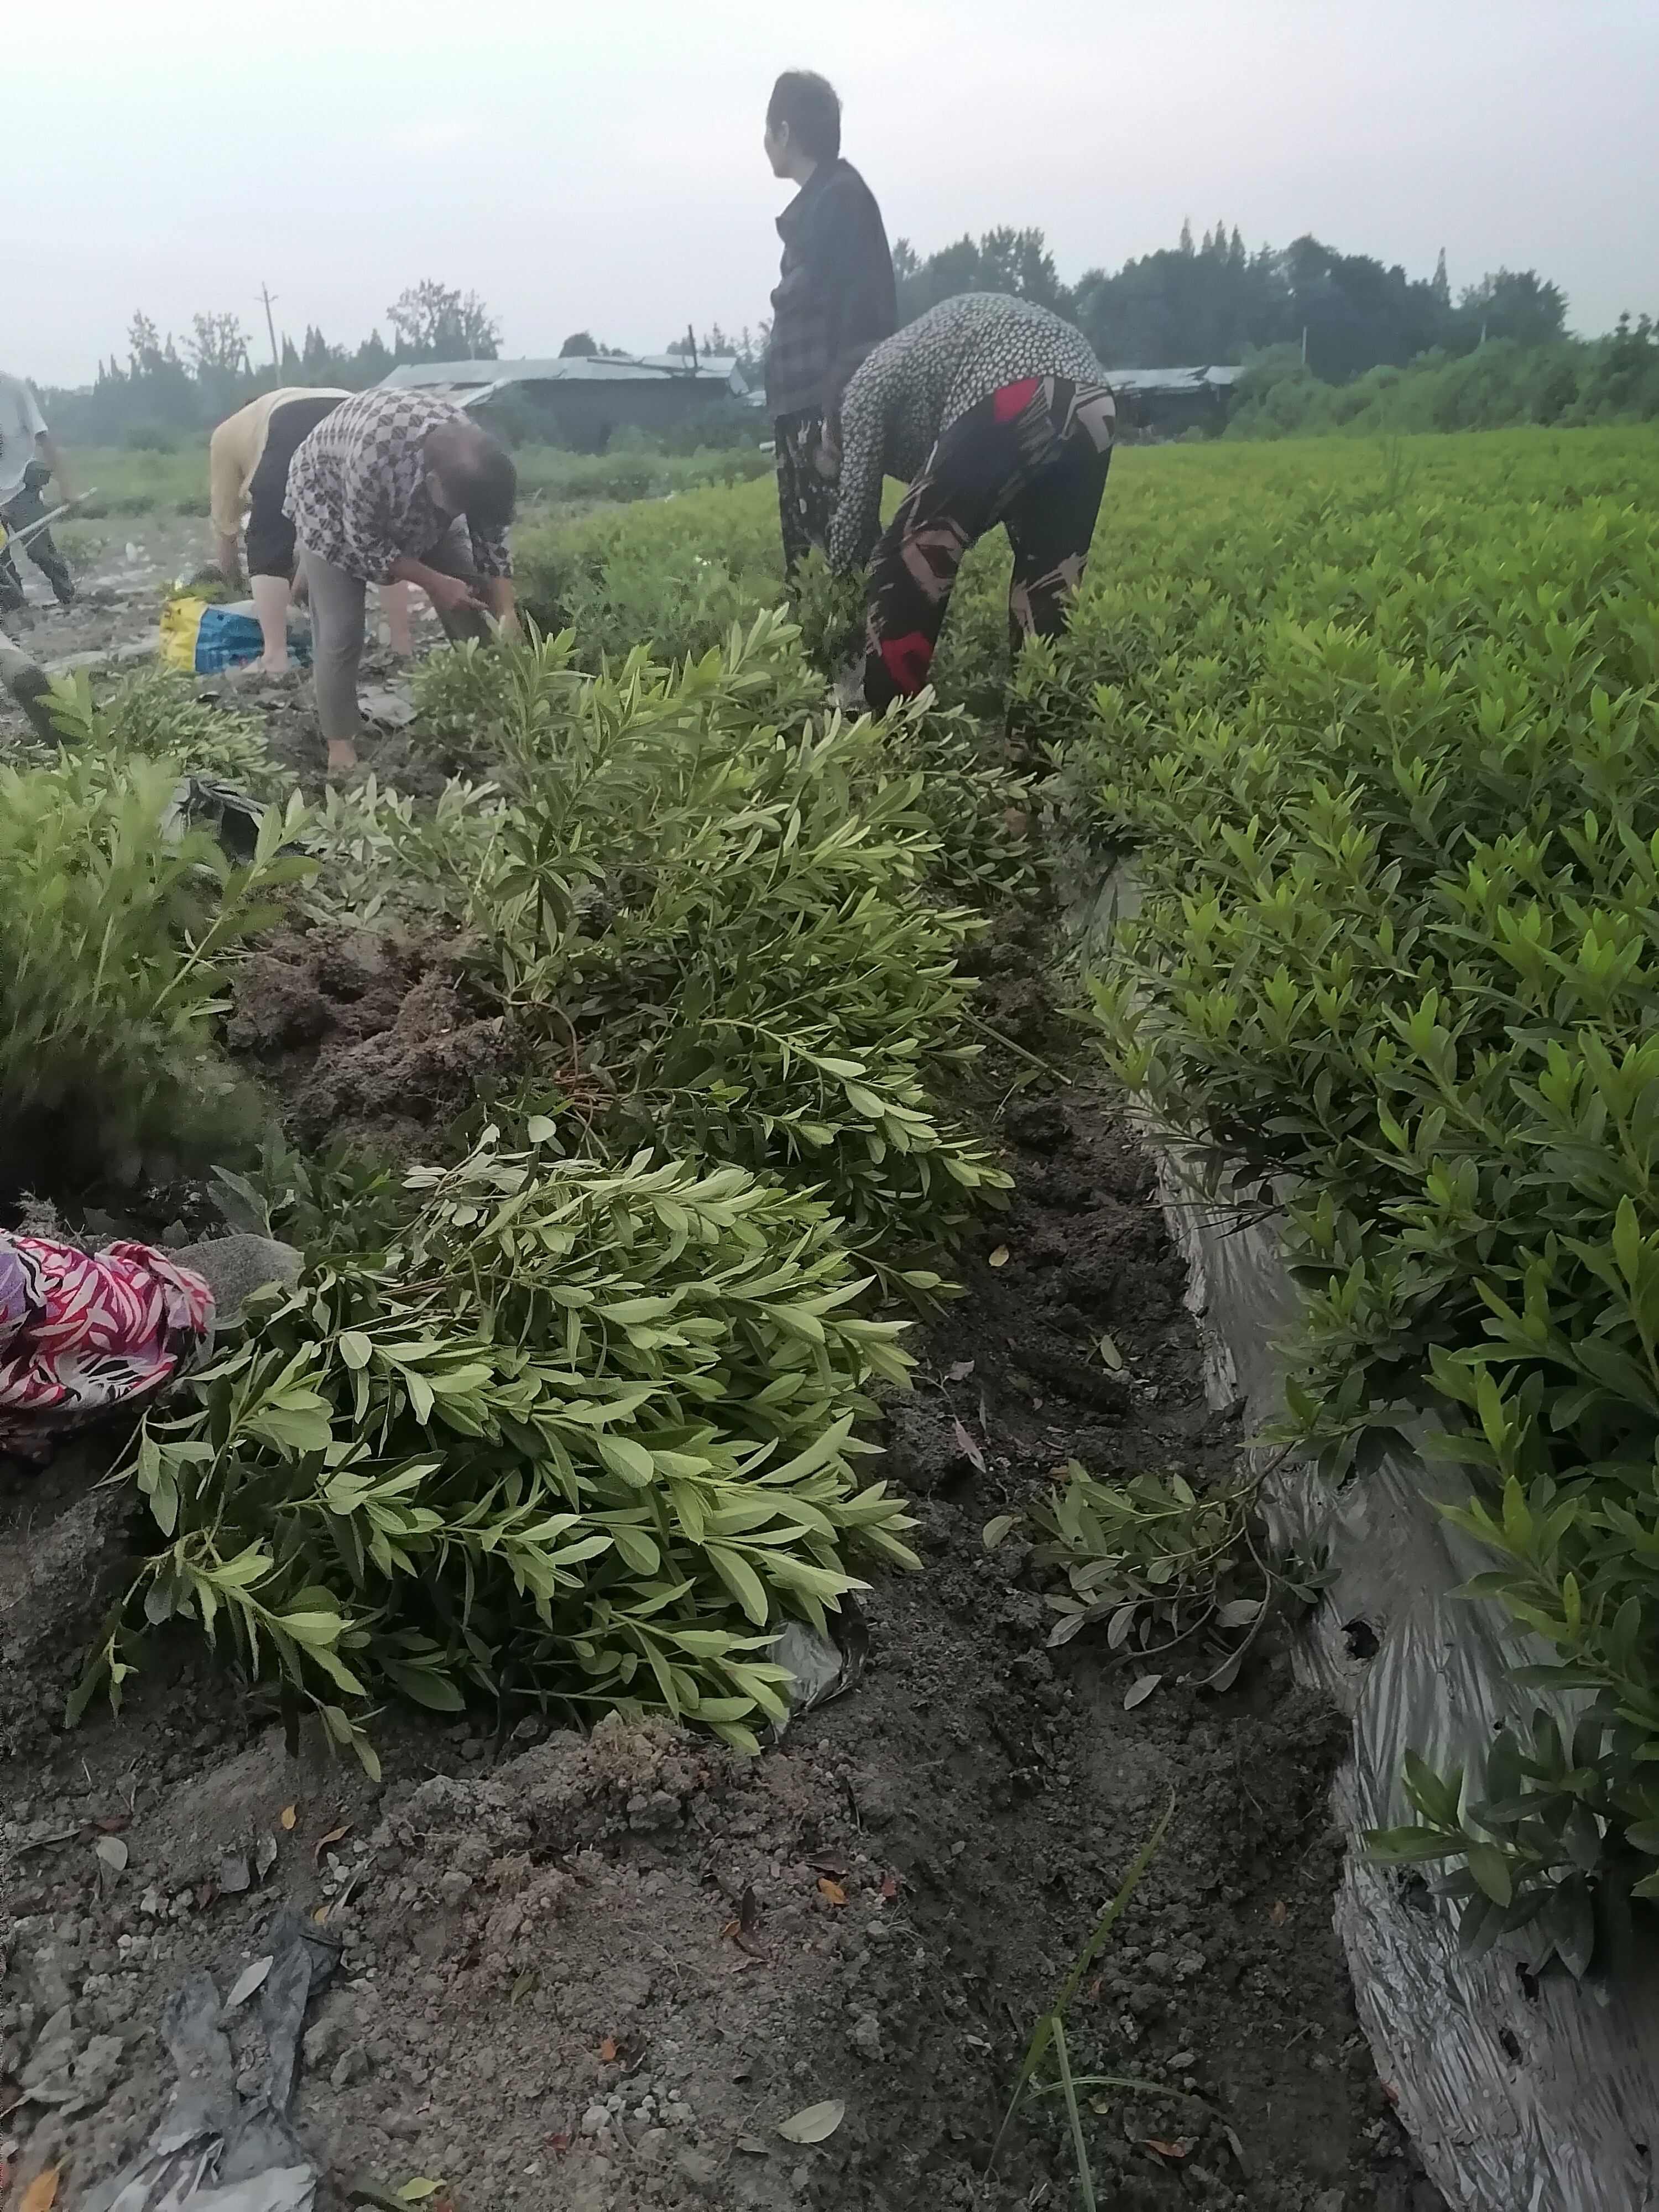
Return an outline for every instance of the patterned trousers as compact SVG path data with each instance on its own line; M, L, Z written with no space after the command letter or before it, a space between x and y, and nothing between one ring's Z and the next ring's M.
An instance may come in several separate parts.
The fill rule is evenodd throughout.
M786 580L792 579L798 566L814 546L827 553L836 497L836 482L821 473L817 463L824 433L823 413L813 411L775 419L775 453Z
M1001 522L1015 555L1009 607L1012 644L1016 652L1026 638L1060 635L1084 570L1108 473L1115 422L1110 390L1051 376L1027 378L1002 387L975 404L943 434L877 546L871 566L865 680L865 699L875 713L924 687L962 559L970 545Z

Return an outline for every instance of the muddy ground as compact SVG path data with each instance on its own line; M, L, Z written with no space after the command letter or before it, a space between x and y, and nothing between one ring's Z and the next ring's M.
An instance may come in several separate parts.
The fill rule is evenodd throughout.
M1329 1911L1337 1848L1324 1802L1341 1727L1291 1681L1288 1650L1269 1640L1224 1696L1169 1684L1126 1711L1127 1674L1089 1633L1051 1651L1052 1613L1023 1532L988 1555L983 1523L1029 1505L1069 1458L1099 1474L1179 1468L1198 1486L1226 1475L1239 1441L1232 1418L1205 1402L1193 1322L1144 1162L1101 1091L1010 1063L1008 1095L985 1102L1018 1177L1016 1200L963 1258L967 1296L917 1333L918 1388L889 1409L890 1471L913 1499L922 1573L879 1577L863 1606L869 1653L860 1679L753 1763L657 1724L608 1721L592 1735L387 1715L378 1786L306 1737L291 1758L273 1710L245 1698L192 1642L162 1640L118 1719L101 1711L66 1733L62 1703L131 1540L128 1504L83 1447L40 1475L0 1467L0 2153L16 2191L44 2164L64 2163L60 2205L78 2205L148 2135L173 2078L157 2029L163 1998L198 1966L228 1991L290 1905L338 1952L336 1973L309 2013L295 2118L336 2207L432 2178L457 2211L1008 2208L1080 2203L1063 2113L1050 2096L1015 2124L988 2179L985 2166L1031 2027L1171 1798L1168 1838L1067 2019L1073 2071L1139 2085L1081 2092L1098 2201L1133 2212L1193 2204L1268 2212L1443 2212L1401 2135L1358 2027ZM270 1081L296 1135L385 1112L403 1149L429 1139L489 1043L455 979L421 949L276 940L245 990L232 1040ZM985 1012L1006 1035L1047 1053L1054 1032L1030 977L1046 947L1031 930L988 951ZM227 2015L240 2085L253 2093L262 2045L257 1996ZM841 2124L812 2146L786 2141L779 2125L823 2100L845 2102ZM1103 1331L1124 1357L1120 1378L1097 1355Z
M51 674L87 670L107 677L138 673L159 663L161 611L168 596L212 556L208 524L189 518L149 516L60 526L57 534L76 580L78 597L68 609L58 606L39 571L20 556L27 607L0 622L0 632ZM271 755L313 793L322 784L325 751L315 730L307 674L297 668L286 678L265 678L241 670L195 678L201 696L238 708L254 708L264 717ZM428 793L441 787L441 765L406 742L408 665L390 653L378 612L372 623L363 666L364 705L372 726L366 753L382 778L410 792ZM415 594L411 624L418 652L438 641L441 631L424 599ZM0 756L9 738L26 735L28 724L7 690L0 686Z

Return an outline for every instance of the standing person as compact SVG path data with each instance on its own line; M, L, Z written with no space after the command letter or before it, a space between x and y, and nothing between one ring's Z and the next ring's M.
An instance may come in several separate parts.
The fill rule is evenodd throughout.
M48 511L41 488L55 475L61 500L71 497L59 449L52 439L32 388L21 380L0 371L0 522L7 533L25 529ZM48 531L41 531L23 549L49 581L60 606L69 606L76 594L67 565ZM21 580L10 550L0 545L0 613L16 613L27 605Z
M355 766L362 720L357 696L367 584L414 583L426 592L450 638L487 636L489 617L504 625L517 623L506 534L516 499L516 472L510 454L459 408L429 393L381 386L341 403L300 445L289 466L285 513L294 524L313 610L315 698L331 771Z
M968 294L943 302L875 349L851 380L841 404L840 488L831 538L832 566L842 574L870 563L864 694L872 712L923 688L961 561L969 547L1001 522L1015 554L1009 609L1013 650L1028 637L1060 635L1083 573L1107 477L1115 429L1115 401L1101 366L1083 335L1048 311L1013 296ZM879 501L885 473L910 480L908 492L884 534Z
M897 321L892 258L878 205L860 173L841 156L841 106L832 86L816 73L792 70L779 76L769 102L763 146L775 175L793 179L800 188L775 223L783 244L780 283L772 295L774 318L766 369L768 408L773 417L785 574L791 576L811 545L826 550L834 505L833 444L823 437L844 385L872 346L893 331Z
M240 577L240 539L245 515L246 568L264 647L256 672L281 674L289 669L288 615L297 574L295 526L283 511L289 464L300 443L350 394L341 388L283 387L255 398L216 427L209 443L210 508L219 566L233 589ZM406 655L411 651L406 589L390 586L381 594L394 650Z

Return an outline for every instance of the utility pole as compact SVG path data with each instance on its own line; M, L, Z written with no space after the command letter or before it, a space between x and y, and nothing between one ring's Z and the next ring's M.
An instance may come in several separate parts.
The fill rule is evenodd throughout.
M1308 328L1305 323L1303 327L1301 339L1301 359L1303 366L1306 367L1308 346Z
M264 307L274 369L280 374L281 364L272 313L272 295L269 294L268 284L262 283L261 297Z
M694 375L698 368L697 349L693 325L689 321L686 336L687 351Z

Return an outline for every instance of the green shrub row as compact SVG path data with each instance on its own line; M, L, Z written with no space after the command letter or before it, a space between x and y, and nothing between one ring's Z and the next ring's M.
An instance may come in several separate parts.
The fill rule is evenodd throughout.
M1426 1400L1439 1404L1474 1489L1464 1519L1498 1562L1479 1587L1554 1651L1545 1678L1590 1699L1573 1757L1506 1741L1467 1804L1431 1784L1414 1841L1389 1848L1462 1859L1476 1939L1547 1909L1565 1952L1579 1960L1591 1871L1659 1886L1627 1853L1659 1852L1659 1056L1651 1031L1659 948L1659 445L1644 435L1596 436L1571 471L1537 438L1323 454L1317 471L1257 470L1247 519L1225 471L1173 522L1185 552L1091 595L1072 643L1022 676L1057 727L1091 705L1067 781L1091 836L1134 846L1146 902L1120 933L1096 992L1121 1073L1211 1159L1268 1198L1290 1188L1288 1251L1304 1316L1290 1413L1338 1475L1364 1466L1371 1439Z

